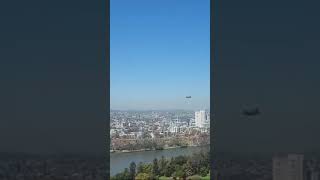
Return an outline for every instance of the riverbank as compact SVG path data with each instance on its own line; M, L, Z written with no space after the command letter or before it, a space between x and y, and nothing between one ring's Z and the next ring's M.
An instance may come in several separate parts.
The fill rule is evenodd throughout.
M164 156L167 160L173 157L182 156L190 156L194 154L195 153L208 152L209 150L209 146L197 146L197 147L175 148L167 149L163 150L145 151L138 152L124 153L110 153L110 174L111 176L115 175L120 172L122 172L125 168L129 168L130 162L135 162L137 166L140 162L145 163L152 163L155 158L160 159Z
M125 153L138 152L153 151L165 150L174 149L182 148L195 147L209 146L211 144L206 144L208 145L197 145L181 146L176 146L168 147L164 147L160 149L148 149L132 150L110 150L110 153Z

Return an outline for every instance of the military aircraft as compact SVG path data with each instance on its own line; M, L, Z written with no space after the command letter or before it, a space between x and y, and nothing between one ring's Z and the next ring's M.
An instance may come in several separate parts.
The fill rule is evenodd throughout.
M255 116L260 114L261 113L259 109L260 108L253 108L255 109L247 110L243 110L242 114L243 112L243 115L248 116Z
M191 96L186 96L186 98L191 98Z

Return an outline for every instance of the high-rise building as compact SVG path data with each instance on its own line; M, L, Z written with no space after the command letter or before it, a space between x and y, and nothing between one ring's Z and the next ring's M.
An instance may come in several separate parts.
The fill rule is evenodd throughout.
M206 120L206 112L203 110L199 110L201 111L196 111L195 114L195 126L202 128L204 127Z
M206 128L210 128L210 120L211 122L210 116L210 112L207 112L206 117L206 121L205 126Z
M288 155L283 155L277 156L273 158L273 180L303 180L303 162L304 156L299 154L290 154Z

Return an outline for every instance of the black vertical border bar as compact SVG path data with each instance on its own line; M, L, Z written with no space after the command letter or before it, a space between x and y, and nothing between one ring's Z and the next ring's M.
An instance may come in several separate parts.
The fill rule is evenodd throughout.
M215 155L214 152L215 146L214 148L215 140L215 135L216 133L215 129L214 113L215 115L214 107L215 109L214 102L214 63L216 55L215 36L215 31L216 25L215 27L216 9L216 1L218 0L210 0L210 170L210 178L211 180L215 180L214 173L214 168L215 164L214 159Z
M107 179L110 179L110 0L102 0L104 5L103 8L104 12L103 16L103 22L104 28L103 26L103 31L104 39L103 37L104 49L104 58L103 58L105 62L105 67L103 67L107 70L102 72L106 72L107 73L102 75L106 77L105 88L106 98L105 96L106 108L106 119L102 122L106 122L106 139L105 144L106 148L106 175Z

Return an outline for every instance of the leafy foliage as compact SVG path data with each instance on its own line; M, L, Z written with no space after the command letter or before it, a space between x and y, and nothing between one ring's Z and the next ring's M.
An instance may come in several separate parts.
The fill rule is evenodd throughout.
M135 178L135 180L150 180L151 179L151 175L150 175L146 173L141 173L137 174L137 176Z
M136 172L136 166L135 162L131 162L130 166L129 170L130 168L130 178L133 179L135 178Z
M127 168L122 172L111 178L111 180L127 180L129 177L129 180L152 180L163 179L166 177L171 177L174 179L202 179L202 177L207 177L210 172L210 168L209 153L205 153L201 153L195 154L191 156L179 156L171 159L167 159L163 157L159 160L155 158L152 163L139 163L137 167L134 162L131 163L129 169Z

